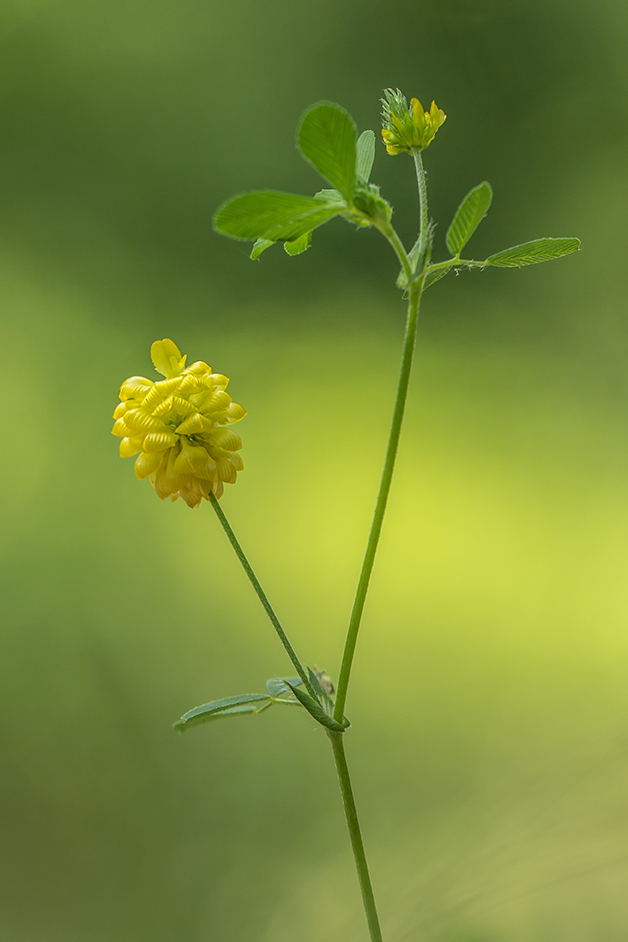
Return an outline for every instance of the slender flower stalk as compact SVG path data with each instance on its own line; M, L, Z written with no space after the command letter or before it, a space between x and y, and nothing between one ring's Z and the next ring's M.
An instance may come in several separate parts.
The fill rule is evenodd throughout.
M302 664L290 642L256 575L249 562L218 500L214 494L210 493L209 500L241 564L273 626L284 648L303 683L310 695L316 697L310 681Z

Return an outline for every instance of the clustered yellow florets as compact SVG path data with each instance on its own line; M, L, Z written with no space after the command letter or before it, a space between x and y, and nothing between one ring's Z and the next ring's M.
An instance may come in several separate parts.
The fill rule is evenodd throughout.
M239 436L228 427L246 415L244 408L233 401L225 390L229 381L226 376L213 372L205 362L197 361L185 369L186 356L182 355L171 339L153 342L151 356L155 369L167 378L155 382L140 376L132 376L122 384L119 396L121 401L114 412L115 423L111 433L122 438L119 455L126 457L136 455L135 472L138 479L148 477L161 500L169 496L174 502L180 495L190 507L196 507L213 492L219 498L223 492L223 483L235 483L237 472L243 469L243 461L237 453L242 446Z
M398 90L387 89L382 100L383 108L382 114L383 122L382 136L388 153L394 155L405 152L412 153L413 149L423 150L430 144L438 130L446 119L445 113L432 102L429 112L425 111L419 100L413 97L409 105L404 95Z

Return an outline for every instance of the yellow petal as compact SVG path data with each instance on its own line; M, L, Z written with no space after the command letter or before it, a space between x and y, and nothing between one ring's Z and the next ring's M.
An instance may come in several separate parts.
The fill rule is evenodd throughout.
M232 401L231 397L224 390L218 390L212 397L208 404L205 406L203 411L207 414L208 413L223 411L227 410Z
M204 469L209 457L206 449L199 445L192 445L182 440L181 451L174 463L174 471L179 474L197 474Z
M126 437L121 440L120 445L120 457L130 457L138 453L142 449L143 439L141 435L136 437Z
M147 434L143 442L143 450L147 452L151 452L155 451L159 452L171 447L177 442L177 438L176 434L168 432L154 432Z
M189 396L189 400L197 411L201 412L205 411L206 406L210 403L214 395L215 391L214 389L203 389L203 391L196 393L194 393Z
M214 428L207 436L208 441L217 446L228 451L237 451L242 448L242 442L239 436L232 430L224 428Z
M140 376L132 376L121 385L119 397L122 401L131 398L137 398L141 402L154 385L152 381Z
M209 484L203 485L203 483L195 479L192 479L179 490L180 495L191 508L199 507L203 498L207 499L210 486Z
M151 358L156 370L168 378L179 376L183 369L185 364L186 356L182 357L178 348L171 339L165 339L163 340L154 342L151 347Z
M236 483L236 470L227 457L219 457L217 461L217 470L219 479L226 483Z
M185 373L195 374L201 376L207 374L211 374L211 368L208 364L203 361L196 361L186 368Z
M240 455L236 453L233 453L229 456L229 460L233 468L238 472L244 470L244 464L242 459Z
M196 393L204 388L203 383L197 376L184 374L180 385L177 391L177 395L187 399L192 394Z
M147 453L141 452L136 459L134 466L136 476L140 480L157 470L162 460L162 453L158 452Z
M193 407L187 399L182 398L178 395L174 395L172 398L172 411L180 415L185 416L194 411Z
M158 417L162 417L168 415L172 410L172 401L173 397L170 396L152 410L154 416Z
M155 387L158 388L164 397L173 394L178 389L182 382L182 377L174 377L170 379L160 380L155 383Z
M144 399L142 404L147 410L152 411L156 406L160 405L166 396L162 391L158 388L159 384L154 384L156 385L152 388Z
M123 416L126 410L126 402L120 402L114 411L113 416L114 419L118 419Z
M166 427L160 419L147 414L141 409L137 409L129 412L124 416L124 422L135 433L145 433L157 431L165 431Z
M239 404L232 402L227 409L225 421L226 424L232 424L242 419L247 413L245 409Z
M207 382L211 382L215 387L219 387L225 389L229 383L229 378L222 374L217 373L213 373L206 377Z
M182 435L191 435L201 433L204 429L205 425L203 417L199 413L195 413L189 416L177 427L176 432Z
M128 436L130 430L127 426L123 418L118 418L114 425L112 429L112 434L119 437L124 438Z

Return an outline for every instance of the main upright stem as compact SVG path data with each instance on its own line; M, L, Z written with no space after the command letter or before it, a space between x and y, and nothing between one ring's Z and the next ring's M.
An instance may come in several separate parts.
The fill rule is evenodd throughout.
M381 230L396 252L408 282L408 311L402 358L397 393L383 472L370 533L351 615L339 677L334 716L337 722L342 721L350 676L361 620L390 490L405 408L415 346L420 302L425 280L425 273L413 271L409 258L395 230L390 226ZM413 153L418 185L420 222L418 241L419 246L418 261L421 266L425 265L429 235L429 224L426 177L419 148L414 148Z
M411 286L408 305L408 312L401 367L384 468L370 533L350 620L340 672L334 714L337 723L342 721L353 659L361 620L382 526L392 479L405 408L415 346L420 300L423 287L423 279L421 278Z
M370 876L360 829L356 806L344 749L343 734L329 731L328 734L331 744L340 786L347 825L351 841L369 931L372 942L382 942L382 936Z

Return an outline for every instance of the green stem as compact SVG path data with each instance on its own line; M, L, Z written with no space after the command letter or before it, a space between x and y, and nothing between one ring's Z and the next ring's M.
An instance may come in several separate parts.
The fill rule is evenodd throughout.
M348 767L344 749L343 734L329 731L328 735L330 740L341 791L346 820L349 832L370 935L372 942L382 942L382 936L370 877Z
M416 173L419 196L419 215L420 219L419 232L420 247L418 257L422 258L425 252L429 231L427 189L427 185L426 176L421 155L421 151L417 148L413 148L413 155Z
M237 539L216 496L210 491L209 500L233 548L245 571L281 642L305 687L312 696L317 699L306 672L291 644L282 626Z
M353 659L361 620L383 522L392 479L403 419L415 346L419 309L424 280L423 276L409 288L408 314L399 379L383 473L368 542L350 620L339 677L334 716L337 722L342 721Z
M412 277L413 273L411 264L404 246L396 231L392 226L388 225L387 227L379 227L381 232L391 245L396 254L401 265L408 280Z

